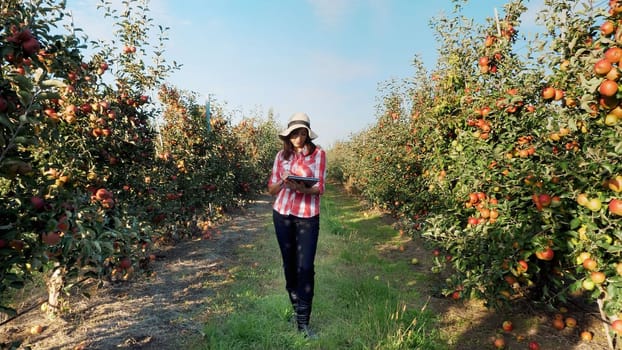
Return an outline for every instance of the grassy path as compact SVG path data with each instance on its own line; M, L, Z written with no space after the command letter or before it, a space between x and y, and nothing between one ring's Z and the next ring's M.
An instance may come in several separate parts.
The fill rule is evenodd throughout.
M255 242L240 248L237 253L240 263L231 273L234 282L219 291L212 301L213 307L206 322L205 337L194 344L193 349L427 349L445 349L435 326L435 318L426 309L425 299L408 285L417 283L417 273L413 274L413 266L405 259L391 259L391 255L399 252L402 239L380 213L365 212L361 204L330 186L322 200L320 241L316 261L316 294L311 324L320 339L308 340L300 336L289 321L290 307L284 288L279 252L272 226L270 212L265 215L265 233L259 234ZM409 282L406 277L415 279Z

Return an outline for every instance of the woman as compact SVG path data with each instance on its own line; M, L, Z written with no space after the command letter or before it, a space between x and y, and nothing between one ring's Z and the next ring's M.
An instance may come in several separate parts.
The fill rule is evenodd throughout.
M309 117L304 113L295 113L289 119L287 129L278 134L283 143L283 148L277 153L268 185L268 190L271 195L276 196L273 206L273 220L277 239L282 256L285 279L285 286L296 315L297 327L307 338L315 336L309 327L314 291L314 262L317 246L319 231L320 195L324 193L326 168L326 156L324 151L311 141L318 136L311 130ZM317 183L309 187L301 182L288 179L289 175L317 178Z

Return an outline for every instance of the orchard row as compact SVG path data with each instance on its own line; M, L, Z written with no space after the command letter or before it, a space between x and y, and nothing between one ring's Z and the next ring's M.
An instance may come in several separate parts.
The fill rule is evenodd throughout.
M577 299L598 303L607 325L620 318L622 307L622 116L620 80L622 61L622 4L613 0L601 8L585 8L573 1L551 0L538 18L543 29L539 38L528 39L519 37L520 19L527 9L522 1L514 0L505 4L503 17L475 26L460 16L435 19L440 59L431 74L415 59L415 76L403 82L389 82L384 88L376 124L333 149L333 174L353 190L395 213L399 218L403 229L426 238L432 245L453 258L442 265L452 268L444 290L447 295L481 298L491 307L499 307L518 299L543 303L555 308Z
M49 287L49 307L61 307L60 292L65 285L87 278L118 280L131 278L134 272L154 259L154 245L190 237L209 238L218 232L216 224L226 210L252 198L263 189L278 142L275 123L254 117L233 125L223 107L213 102L208 121L205 105L192 93L181 92L165 83L167 76L178 67L162 61L159 52L164 32L152 39L153 28L146 7L124 1L124 9L102 8L108 18L117 18L113 42L88 43L76 36L77 27L62 33L63 19L71 14L57 1L28 2L8 1L0 6L0 202L0 296L22 286L34 275L45 276ZM0 305L3 312L12 313L8 305ZM148 67L145 62L159 62Z

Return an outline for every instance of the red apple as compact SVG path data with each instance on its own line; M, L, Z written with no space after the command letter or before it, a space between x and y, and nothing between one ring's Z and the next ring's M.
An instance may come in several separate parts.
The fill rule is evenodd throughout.
M513 329L513 325L511 321L507 320L502 323L502 329L506 332L511 332Z
M540 194L539 197L540 204L544 207L548 207L551 203L552 199L550 195L546 194Z
M600 28L599 28L602 35L607 36L612 34L616 29L615 23L609 20L605 20L601 25Z
M22 49L27 56L33 55L35 53L39 51L40 47L40 45L36 38L31 38L26 41L22 43Z
M594 72L598 75L603 76L607 74L613 68L612 63L605 59L601 59L594 64Z
M111 192L104 188L99 188L95 193L95 195L96 199L101 200L107 199L108 198L112 198L113 196Z
M554 252L552 248L551 247L547 247L542 250L538 251L535 252L537 258L541 260L548 261L552 260L554 256Z
M119 267L123 269L127 269L131 267L132 263L130 258L128 257L123 257L119 262Z
M70 115L75 115L75 114L78 110L78 108L73 104L70 104L66 105L64 110L65 114Z
M520 272L526 272L528 269L528 263L524 260L519 260L517 270Z
M506 345L505 339L502 337L499 336L494 339L493 344L496 349L504 349Z
M606 279L606 274L600 271L592 271L590 275L591 280L596 284L602 284Z
M45 200L40 197L36 196L32 196L34 197L31 197L31 203L34 208L39 211L40 210L42 210L45 206Z
M618 91L618 86L617 82L608 79L604 79L601 83L598 89L598 92L603 96L607 97L611 97L616 95Z
M584 259L582 264L585 269L591 271L593 271L597 268L598 264L594 259L587 257L589 258Z
M614 46L609 48L604 52L604 58L613 64L618 64L618 63L622 58L622 49L618 47Z
M574 328L577 324L577 320L573 317L569 316L570 317L566 317L565 321L565 325L570 328Z
M621 73L619 69L620 68L614 67L605 75L606 78L610 80L617 81L620 79Z
M622 200L620 199L614 198L609 202L608 207L609 212L614 215L621 216L622 216Z
M593 337L593 336L592 332L585 330L580 333L580 337L582 341L591 341Z
M92 107L90 103L85 103L80 106L80 109L82 112L87 114L92 112Z
M47 233L43 233L41 236L43 242L48 245L55 245L59 243L60 243L62 237L61 236L59 232L49 232Z
M52 108L47 108L43 110L44 114L48 117L54 120L58 120L58 116L56 111Z
M622 192L622 175L618 175L613 178L607 181L607 187L611 190L617 193L618 193Z
M528 345L529 350L539 350L540 348L540 346L538 342L536 341L530 341Z
M8 107L8 103L6 99L4 97L0 96L0 112L5 112Z
M134 53L136 50L137 49L133 46L126 45L123 49L123 53L127 54L132 53Z
M30 328L30 333L33 335L37 335L42 333L44 329L43 326L39 325L35 325Z
M16 239L9 241L9 246L15 250L20 251L22 251L24 247L25 244L23 240L19 240Z
M565 323L563 319L559 318L555 318L552 323L553 328L558 329L556 330L561 330L565 328Z
M555 96L555 88L550 86L543 88L542 95L543 99L548 100L553 99Z

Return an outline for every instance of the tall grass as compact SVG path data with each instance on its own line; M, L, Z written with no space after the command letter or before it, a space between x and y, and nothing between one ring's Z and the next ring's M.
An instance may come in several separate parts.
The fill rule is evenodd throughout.
M311 326L318 334L318 339L309 340L301 337L290 320L291 308L285 292L279 253L271 222L267 218L264 234L249 248L238 254L241 264L234 272L235 282L214 297L209 319L205 326L205 338L194 343L193 349L399 349L446 349L437 330L434 316L423 310L408 306L415 304L420 305L419 296L415 290L398 285L409 272L407 262L390 261L380 255L376 247L394 237L396 231L383 222L379 214L363 217L361 205L354 199L341 195L336 188L329 186L322 200L320 241L316 261L316 287Z

